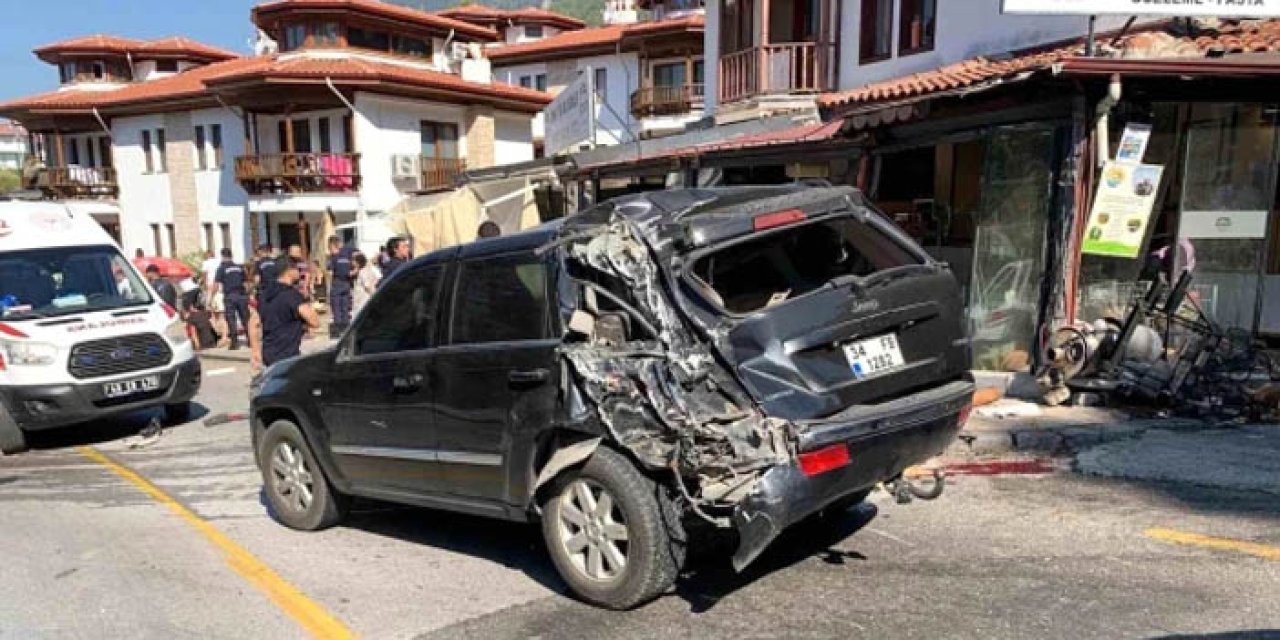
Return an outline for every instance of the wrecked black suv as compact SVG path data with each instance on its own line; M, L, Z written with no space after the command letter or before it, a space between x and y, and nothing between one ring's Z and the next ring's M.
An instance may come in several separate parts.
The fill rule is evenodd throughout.
M860 501L873 486L940 452L955 436L968 411L972 390L958 287L947 267L935 262L850 189L789 186L664 191L622 198L528 232L438 251L402 267L382 288L334 349L278 364L267 371L253 393L253 439L272 511L287 527L325 528L340 521L353 495L521 521L539 520L554 564L575 593L596 604L628 609L669 588L684 561L687 525L707 522L735 538L734 565L745 567L786 527L827 507Z

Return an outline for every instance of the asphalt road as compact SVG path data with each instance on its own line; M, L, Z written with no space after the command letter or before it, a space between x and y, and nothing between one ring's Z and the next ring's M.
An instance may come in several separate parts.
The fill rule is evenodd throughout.
M896 506L883 494L834 523L798 529L783 538L743 575L736 575L723 557L699 557L672 593L633 613L605 612L567 599L534 528L424 510L364 503L345 526L317 534L294 533L272 522L263 507L244 422L205 429L199 422L172 429L141 449L134 433L147 422L144 415L40 440L36 452L0 460L0 638L53 637L207 638L298 637L348 630L366 638L834 637L1141 638L1213 633L1232 637L1280 637L1280 502L1273 493L1203 489L1162 480L1087 478L1066 472L1047 476L959 477L938 502ZM211 362L199 401L212 413L245 408L246 366ZM1171 538L1152 529L1214 538Z

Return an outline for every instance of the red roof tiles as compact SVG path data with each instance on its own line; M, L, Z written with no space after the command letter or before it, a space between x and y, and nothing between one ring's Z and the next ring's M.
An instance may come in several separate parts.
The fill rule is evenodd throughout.
M819 106L829 108L868 105L923 97L942 92L991 85L1048 69L1059 63L1070 65L1083 53L1084 39L1072 42L1018 52L1007 58L976 57L936 69L886 81L873 83L847 91L824 94L818 100ZM1101 37L1099 43L1101 59L1148 59L1199 58L1248 53L1280 53L1280 20L1225 20L1203 23L1194 34L1182 33L1170 21L1147 25L1121 37L1112 48L1110 35Z
M593 51L614 50L619 42L629 38L660 36L681 33L701 33L704 28L704 18L700 14L674 19L623 25L610 25L565 32L537 41L487 48L484 53L493 61L508 64L528 59L543 60L553 56L580 55Z
M486 25L493 25L507 22L541 24L556 26L567 30L580 29L586 26L585 22L576 18L535 7L526 7L514 10L500 9L477 4L472 4L447 9L437 12L440 16Z
M338 83L382 82L455 93L481 101L487 99L522 106L530 112L539 110L552 100L550 94L503 84L483 84L464 81L459 76L390 62L382 62L362 57L312 57L294 54L234 59L199 67L161 79L131 84L110 91L60 90L0 103L0 111L75 111L95 108L104 109L156 102L165 102L209 95L210 87L234 82L258 80L298 81L331 79Z
M34 52L39 58L48 62L56 62L62 55L88 54L131 55L143 59L153 56L178 57L201 61L212 61L225 60L238 57L236 53L194 41L184 37L173 36L149 41L102 34L94 34L65 40L36 48Z
M252 14L254 23L263 28L268 28L270 20L295 12L348 12L397 21L406 25L443 31L452 30L476 39L490 41L498 39L498 33L492 29L442 15L376 0L274 0L253 7Z

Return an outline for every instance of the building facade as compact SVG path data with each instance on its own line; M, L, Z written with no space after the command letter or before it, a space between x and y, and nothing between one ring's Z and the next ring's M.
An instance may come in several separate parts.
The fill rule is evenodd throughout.
M533 159L531 118L551 100L542 92L494 82L481 48L503 37L492 28L371 0L279 0L254 7L251 18L261 34L256 55L242 56L178 38L146 42L101 36L65 41L36 50L37 57L58 67L62 84L57 90L0 104L0 113L23 123L34 135L41 166L28 185L90 211L129 251L175 256L229 247L240 260L259 242L321 248L320 234L338 225L367 223L409 195L451 189L464 169Z
M0 121L0 169L11 170L18 170L22 168L28 153L28 133L22 126L11 122Z

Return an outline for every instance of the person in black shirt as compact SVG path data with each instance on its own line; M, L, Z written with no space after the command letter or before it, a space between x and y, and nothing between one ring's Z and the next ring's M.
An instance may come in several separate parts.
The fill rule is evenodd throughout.
M229 349L234 350L239 349L239 326L248 327L249 314L247 292L245 286L247 277L244 267L233 262L232 251L228 248L223 248L221 254L222 261L217 270L211 295L216 295L220 288L223 293L230 344Z
M383 278L382 282L386 282L395 271L409 261L410 255L408 240L400 237L394 237L389 240L387 245L388 249L389 257L383 269Z
M261 340L256 341L254 359L267 367L300 354L301 341L306 330L319 328L319 318L312 306L296 288L300 277L298 270L289 264L285 264L277 280L265 284L258 296L256 317L261 329Z
M329 293L329 303L332 310L333 322L330 331L331 336L338 337L350 322L352 307L352 260L353 250L347 246L343 246L339 238L334 236L328 239L329 256L327 266L330 286Z
M178 305L178 294L173 284L166 279L161 277L159 269L156 265L152 264L147 266L145 272L146 278L163 302L176 310Z
M254 263L255 281L258 287L262 287L278 278L278 259L273 254L273 249L271 243L262 243L257 248L257 256Z

